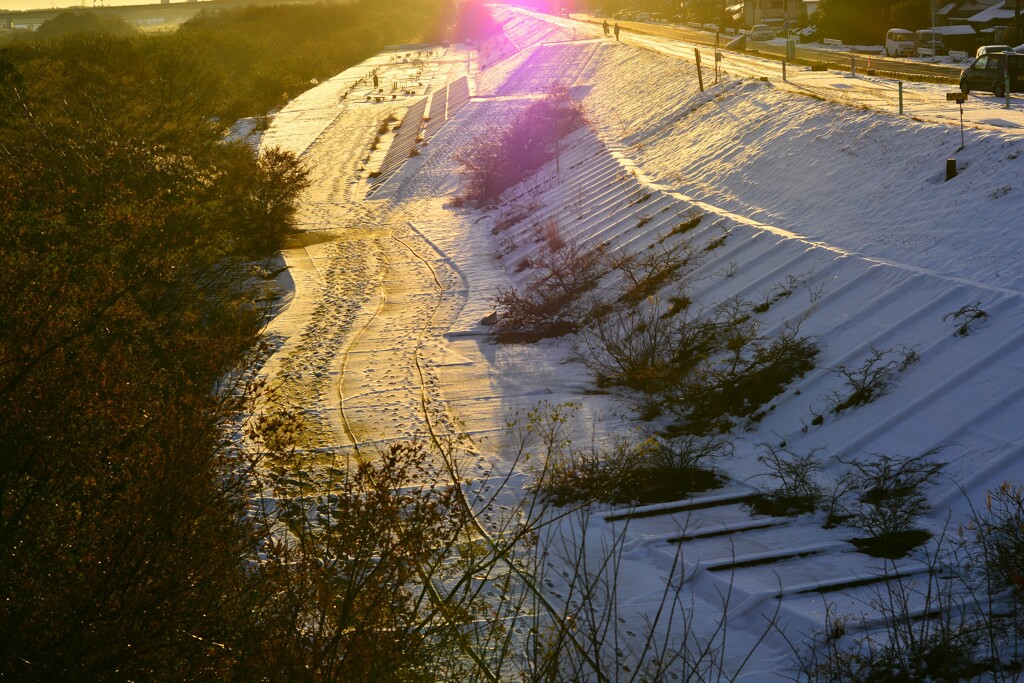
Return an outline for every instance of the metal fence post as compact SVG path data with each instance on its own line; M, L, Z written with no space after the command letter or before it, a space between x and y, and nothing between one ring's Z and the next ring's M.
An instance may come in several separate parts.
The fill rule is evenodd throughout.
M899 109L899 115L903 115L904 111L903 96L903 81L898 81L898 87Z

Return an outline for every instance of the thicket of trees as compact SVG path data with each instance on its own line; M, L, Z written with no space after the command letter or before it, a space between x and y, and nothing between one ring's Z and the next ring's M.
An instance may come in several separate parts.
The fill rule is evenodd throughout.
M89 12L63 12L56 17L43 23L37 30L33 37L40 39L49 39L73 33L103 33L117 35L132 35L138 32L136 28L117 15L105 15Z
M349 4L324 4L271 7L250 7L219 13L204 13L190 20L168 42L185 54L197 56L203 67L217 83L219 115L228 120L268 110L349 66L381 51L389 43L439 42L447 37L454 15L449 2L426 0L402 0L395 2L369 2L363 0Z
M0 393L0 674L19 680L245 680L264 676L252 666L270 658L268 633L278 651L302 651L307 646L301 630L284 628L271 599L299 582L253 564L259 548L265 552L269 527L245 514L250 471L225 448L223 424L239 412L247 393L243 370L257 350L265 313L254 289L253 260L275 250L287 230L307 173L293 154L270 150L257 158L247 146L220 142L225 124L237 115L262 113L307 86L391 44L435 37L446 20L447 5L425 0L251 9L199 17L174 35L151 37L90 32L14 41L0 55ZM278 680L316 678L296 656L278 663ZM338 656L324 665L341 672Z

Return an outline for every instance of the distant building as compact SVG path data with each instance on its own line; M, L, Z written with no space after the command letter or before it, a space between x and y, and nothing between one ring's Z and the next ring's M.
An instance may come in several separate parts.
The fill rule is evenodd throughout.
M799 22L803 22L807 17L804 0L746 0L743 4L743 24L748 27L758 24L764 24L773 27L781 28L785 21L789 20Z
M998 44L1005 43L1011 38L1009 28L1014 22L1014 0L955 0L942 6L938 11L938 24L950 27L970 27L976 34L975 42L979 44Z
M938 24L957 25L969 24L976 29L988 27L997 24L1007 25L1013 18L1013 1L1007 2L1003 0L961 0L944 4L937 10Z
M726 4L723 9L724 9L727 24L742 24L743 20L743 2L736 4Z
M1012 4L1008 7L1006 2L998 2L990 7L983 9L967 18L967 22L975 27L988 28L995 26L1007 26L1013 22L1014 16L1014 12Z

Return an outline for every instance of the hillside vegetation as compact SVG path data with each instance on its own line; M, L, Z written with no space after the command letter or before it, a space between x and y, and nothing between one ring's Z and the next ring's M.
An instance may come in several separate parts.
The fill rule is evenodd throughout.
M243 371L256 355L266 307L259 289L267 264L253 260L273 253L290 227L298 194L307 184L307 171L293 154L269 149L257 157L246 145L222 143L223 129L234 117L264 113L315 82L380 50L384 44L435 38L448 20L446 5L420 0L248 9L200 16L172 35L152 37L83 33L12 42L0 55L0 391L0 546L0 674L22 680L132 680L307 679L312 675L290 613L276 612L271 604L291 579L263 574L250 565L269 532L245 515L249 469L225 451L223 426L255 391ZM361 669L343 675L344 651L317 655L315 664L349 681L371 676L370 670L407 667L405 658L362 656ZM387 645L369 642L360 653Z

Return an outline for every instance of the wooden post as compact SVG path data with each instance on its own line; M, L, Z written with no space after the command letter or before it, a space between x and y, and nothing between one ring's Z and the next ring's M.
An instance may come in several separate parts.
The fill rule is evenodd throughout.
M694 49L695 53L699 88L700 92L704 92L704 87L703 82L701 64L701 55L699 49L695 47Z

